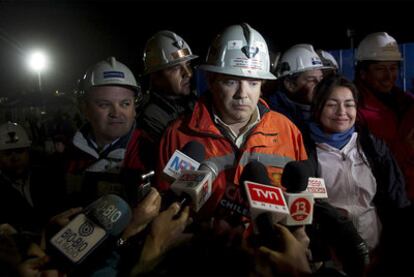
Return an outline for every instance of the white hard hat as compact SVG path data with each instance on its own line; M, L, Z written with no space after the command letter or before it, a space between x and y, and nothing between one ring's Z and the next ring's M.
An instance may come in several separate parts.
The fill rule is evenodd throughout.
M126 86L131 87L134 91L139 91L140 87L139 87L133 74L129 68L122 63L117 61L114 57L109 57L109 58L94 65L84 76L82 82L82 90L87 91L91 88L96 86L115 85Z
M0 125L0 150L2 150L22 148L30 147L31 146L31 142L26 132L23 127L22 127L16 123L9 122L4 124Z
M319 56L315 51L312 45L308 44L297 44L288 49L286 52L284 52L279 62L278 69L278 77L282 77L310 70L319 69L324 69L328 68L323 65L322 61Z
M397 44L396 40L385 32L378 32L370 34L363 39L360 43L357 49L355 57L357 61L402 61L402 56Z
M145 47L143 59L144 63L144 74L150 73L166 68L173 66L182 62L186 62L193 59L197 58L198 56L192 54L192 52L188 44L180 36L173 32L169 31L162 31L158 32L148 40Z
M324 66L329 67L333 69L339 70L339 66L336 60L332 54L326 51L322 50L318 50L315 52L317 52L321 59Z
M262 35L247 24L244 23L239 25L233 25L227 28L219 35L214 40L208 52L206 64L200 66L202 70L213 72L243 77L259 79L267 79L271 80L276 78L270 71L270 67L269 54L267 44Z

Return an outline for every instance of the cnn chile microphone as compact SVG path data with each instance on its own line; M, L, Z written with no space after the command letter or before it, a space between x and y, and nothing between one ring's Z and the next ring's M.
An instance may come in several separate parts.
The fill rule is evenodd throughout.
M286 188L286 192L284 193L287 203L290 215L280 222L286 226L298 226L310 224L312 223L313 215L314 197L312 193L306 191L308 184L309 177L312 176L314 171L311 162L307 160L301 161L292 161L286 164L283 171L281 179L282 185Z
M100 246L108 239L113 239L121 234L130 222L131 216L131 211L129 205L123 199L118 196L113 194L109 194L100 198L89 205L83 212L79 214L49 240L52 250L52 260L55 256L53 254L57 254L59 259L63 257L65 265L76 265L81 263L95 251Z
M282 189L271 185L265 166L261 163L257 161L251 161L244 168L240 178L242 194L249 204L250 210L250 214L255 233L259 235L259 244L267 246L275 250L282 250L284 247L284 242L281 240L280 235L275 229L273 225L286 217L289 213L283 193Z
M175 151L167 163L163 171L165 174L171 178L176 179L179 177L182 170L196 170L199 168L200 164L205 158L205 150L204 146L200 143L196 141L190 141L184 146L182 150L175 150Z
M177 179L172 183L171 188L172 191L181 198L181 205L189 201L192 208L197 213L201 208L207 201L210 197L212 193L212 184L217 176L218 174L218 169L216 165L212 162L204 161L199 166L198 170L183 170Z

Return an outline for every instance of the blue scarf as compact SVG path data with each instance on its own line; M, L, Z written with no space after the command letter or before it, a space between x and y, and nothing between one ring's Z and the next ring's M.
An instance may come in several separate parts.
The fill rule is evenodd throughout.
M355 130L354 126L348 130L344 132L328 134L324 133L320 126L314 122L310 122L312 123L309 123L310 131L310 135L313 141L317 143L325 143L329 145L338 149L340 149L348 143L351 138L354 131Z

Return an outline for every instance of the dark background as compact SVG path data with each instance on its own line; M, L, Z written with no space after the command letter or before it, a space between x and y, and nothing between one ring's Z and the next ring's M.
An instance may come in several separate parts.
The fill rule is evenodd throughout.
M413 10L409 1L236 1L207 1L195 0L193 1L0 1L0 96L12 95L24 91L35 90L37 82L36 75L27 69L25 57L32 48L43 48L50 58L50 64L48 69L42 76L45 91L61 91L68 92L74 88L77 80L89 66L111 55L127 65L138 75L142 69L142 53L145 42L151 35L159 30L166 29L176 32L189 43L194 53L200 55L202 63L209 45L216 34L229 25L246 22L261 33L268 42L269 48L275 50L284 50L296 43L311 43L317 48L329 50L350 48L351 42L347 35L347 29L353 30L355 47L368 32L385 31L396 38L399 43L414 42Z

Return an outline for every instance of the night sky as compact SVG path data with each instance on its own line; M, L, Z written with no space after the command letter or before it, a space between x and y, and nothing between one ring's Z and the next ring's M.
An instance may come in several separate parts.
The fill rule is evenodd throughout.
M138 75L142 69L141 61L144 44L153 33L163 29L171 30L182 36L190 45L194 53L200 55L202 62L210 43L216 34L228 25L247 22L267 39L270 49L283 50L296 43L312 43L316 48L331 49L350 48L350 43L346 30L352 28L355 32L355 45L368 33L378 31L386 31L397 39L399 43L414 42L414 30L409 23L413 21L412 10L408 1L292 1L126 1L58 1L0 1L0 96L13 95L23 91L32 91L36 84L36 75L27 69L25 58L26 53L35 48L43 48L50 58L49 69L42 76L45 91L50 92L57 90L67 92L74 88L76 81L90 65L112 55L128 66ZM372 11L368 14L362 11L362 7Z

